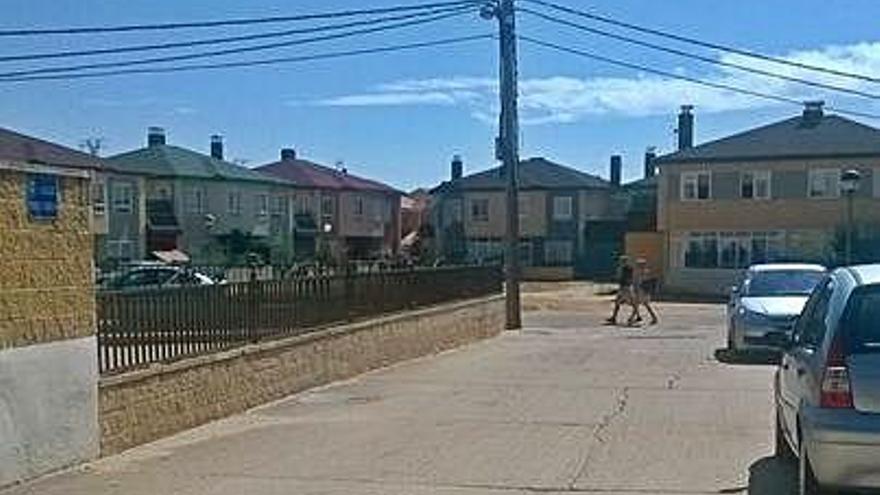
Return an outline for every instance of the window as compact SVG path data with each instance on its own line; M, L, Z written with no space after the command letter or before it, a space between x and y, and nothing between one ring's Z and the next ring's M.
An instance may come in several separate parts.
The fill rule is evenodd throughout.
M772 262L784 259L784 232L693 232L685 237L683 257L683 266L690 268L708 268L741 269L746 268L752 264Z
M102 181L97 181L92 184L92 205L94 214L99 216L106 214L106 184Z
M307 214L312 212L311 202L309 194L304 194L297 197L297 212L300 214Z
M480 199L475 199L471 201L471 219L476 222L489 222L489 200L482 198Z
M132 260L134 257L134 242L131 240L126 240L107 240L107 256L113 259L125 261Z
M707 200L711 198L711 176L709 172L686 172L681 175L681 200L687 201Z
M264 216L268 215L269 207L269 196L266 194L259 194L257 197L257 214L260 216Z
M50 220L57 217L59 196L59 184L58 177L50 174L29 174L28 179L27 195L26 200L29 217L35 220Z
M718 268L718 234L713 232L711 233L692 233L687 237L684 258L684 266L688 268Z
M544 260L546 265L551 266L570 265L573 261L573 242L565 240L547 240L544 245Z
M241 192L236 190L228 192L227 210L230 215L241 215Z
M207 205L206 190L202 187L194 186L196 187L191 187L186 197L187 205L187 212L194 214L201 214L205 213Z
M747 171L741 173L740 179L740 194L743 199L770 199L770 189L771 173L768 171Z
M113 185L113 211L121 213L128 213L132 211L133 193L133 189L131 185L132 184L118 183Z
M749 245L751 241L751 237L749 233L736 233L726 232L720 234L720 268L735 269L747 268L750 264L750 252Z
M560 221L571 220L573 213L573 198L569 196L559 196L553 198L553 220Z
M276 216L280 216L286 213L288 206L287 198L282 195L276 195L271 198L270 211L271 215Z
M356 196L354 203L354 214L357 216L363 216L365 212L364 203L364 198L360 196Z
M816 170L811 170L809 174L809 184L808 193L810 198L837 198L840 194L840 171L836 169L820 169Z
M834 290L831 280L827 278L813 293L806 305L801 317L798 321L796 328L797 339L798 343L804 346L815 348L821 344L827 330L826 319L829 307L830 300Z
M323 196L321 199L321 217L327 220L332 220L334 211L333 204L333 196Z

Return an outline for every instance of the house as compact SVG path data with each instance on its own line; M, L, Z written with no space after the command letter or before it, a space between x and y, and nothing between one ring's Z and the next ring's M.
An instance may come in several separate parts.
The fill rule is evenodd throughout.
M841 196L840 180L842 171L854 168L860 170L863 178L855 200L858 224L875 225L880 219L880 130L839 116L824 113L822 102L808 102L800 115L693 147L693 115L687 106L679 116L679 151L659 157L658 228L665 237L665 285L672 290L721 294L733 283L739 271L753 263L788 260L809 261L833 264L840 262L838 234L845 221L846 202Z
M96 330L93 261L93 237L90 227L89 180L103 168L100 159L63 146L0 128L0 309L0 440L0 487L94 458L99 448Z
M329 256L335 259L371 259L397 252L400 240L400 192L388 185L351 174L343 166L335 169L298 157L294 149L287 148L281 150L279 161L255 167L256 172L295 184L293 226L298 256L308 257L316 255Z
M147 147L109 157L106 162L114 169L137 174L145 178L144 200L145 212L146 252L151 253L159 251L180 250L187 254L195 264L242 263L249 252L261 253L265 261L284 263L292 260L294 251L290 210L290 200L293 189L290 183L225 161L222 136L211 136L210 155L167 144L164 129L152 126L148 132ZM125 204L124 195L111 200L111 212L116 211L115 203Z
M575 274L587 276L607 275L613 271L614 257L622 250L622 236L625 223L624 204L618 189L622 164L618 156L612 160L612 182L536 156L520 162L519 173L520 256L526 278L572 278ZM503 254L503 243L506 231L506 180L500 166L464 177L462 160L454 159L451 165L451 179L433 190L432 223L435 227L439 255L448 261L500 261Z

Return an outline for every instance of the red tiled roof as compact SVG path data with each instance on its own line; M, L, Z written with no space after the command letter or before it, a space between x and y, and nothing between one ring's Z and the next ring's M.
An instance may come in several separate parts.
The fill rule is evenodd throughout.
M400 194L397 190L390 186L379 182L359 177L346 172L341 172L325 166L301 159L287 159L254 168L258 172L270 175L293 182L298 186L320 189L366 191L381 192L393 194Z
M66 167L94 169L102 168L101 160L88 154L60 145L25 135L0 127L0 160L4 160L33 163Z

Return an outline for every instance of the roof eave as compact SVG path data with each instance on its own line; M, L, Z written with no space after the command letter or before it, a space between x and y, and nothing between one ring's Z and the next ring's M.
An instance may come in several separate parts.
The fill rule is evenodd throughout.
M737 162L760 161L783 161L801 159L838 159L861 158L880 158L880 152L858 152L855 153L802 154L766 155L738 155L707 157L659 157L655 160L655 164L660 165L677 165L701 163Z

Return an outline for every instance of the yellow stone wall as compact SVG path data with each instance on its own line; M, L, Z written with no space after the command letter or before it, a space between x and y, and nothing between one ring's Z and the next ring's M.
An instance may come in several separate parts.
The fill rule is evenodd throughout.
M84 178L59 177L60 192L58 217L52 221L35 221L28 217L25 198L26 174L13 170L0 169L0 349L92 335L95 333L95 304L93 280L93 242L89 227L88 180Z

